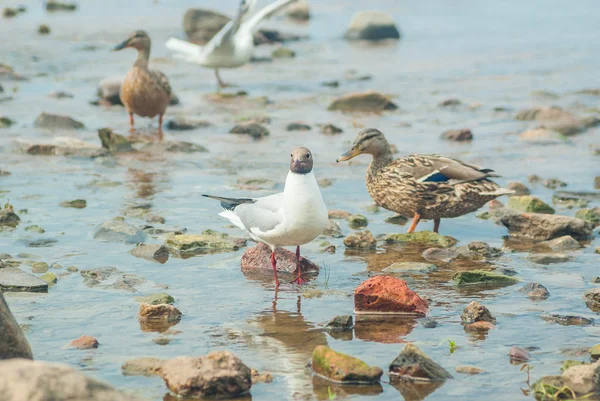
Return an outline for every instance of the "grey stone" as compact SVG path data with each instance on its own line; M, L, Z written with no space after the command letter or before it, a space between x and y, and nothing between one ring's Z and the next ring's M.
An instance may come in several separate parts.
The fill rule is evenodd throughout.
M566 216L532 213L527 213L523 214L511 214L501 217L500 222L507 227L511 236L521 238L526 238L538 240L549 240L565 235L569 235L576 239L587 239L591 237L594 227L592 223L576 218Z
M437 248L427 248L422 254L424 259L431 262L438 261L446 263L450 263L458 257L458 252L453 249Z
M549 253L547 254L531 254L526 258L531 262L536 264L547 265L567 262L571 259L568 255L557 253Z
M473 301L466 306L461 315L461 319L464 324L468 324L480 321L486 321L494 324L496 323L496 319L486 307L476 301Z
M389 366L390 381L396 378L404 378L416 380L433 381L444 381L453 377L452 375L440 365L430 358L412 343L408 343L400 353Z
M525 293L532 299L544 299L548 298L550 294L546 287L538 283L532 282L528 283L519 290L520 292Z
M547 241L542 242L541 244L545 245L552 249L552 250L559 251L572 250L579 249L581 246L578 241L569 235L565 235L560 237Z
M22 292L47 292L48 288L48 284L35 276L25 272L16 267L7 267L0 269L0 290L5 292L9 291Z
M137 244L136 247L130 250L130 254L136 257L154 261L164 264L168 260L169 254L168 248L163 245L153 244Z
M400 39L400 33L391 15L382 12L374 11L362 11L355 14L344 36L347 40L368 40L373 41L387 39Z
M81 129L85 127L81 122L77 121L72 118L68 116L58 115L46 113L43 113L35 120L34 124L36 127L54 130L65 129Z
M115 219L103 222L94 234L94 239L101 241L112 242L137 243L143 243L146 239L145 233L130 225L122 221Z
M0 292L0 360L15 358L33 359L32 352L30 347L24 335L11 312L7 304L1 290ZM0 394L4 394L1 390L0 390ZM0 389L3 387L0 384Z

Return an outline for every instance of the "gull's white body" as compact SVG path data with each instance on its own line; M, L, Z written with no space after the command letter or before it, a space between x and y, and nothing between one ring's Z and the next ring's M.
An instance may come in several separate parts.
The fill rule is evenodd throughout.
M250 234L255 240L263 242L270 246L272 250L285 246L300 246L312 241L321 234L328 221L328 213L315 177L312 171L306 174L298 174L290 171L287 175L284 192L261 198L257 198L255 203L238 205L234 210L225 210L219 214Z
M254 52L254 40L253 35L260 22L296 0L278 0L249 17L239 15L227 24L204 46L200 46L171 37L166 43L166 47L176 52L178 57L197 63L204 67L211 68L234 68L239 67L249 62ZM253 0L251 8L255 5Z

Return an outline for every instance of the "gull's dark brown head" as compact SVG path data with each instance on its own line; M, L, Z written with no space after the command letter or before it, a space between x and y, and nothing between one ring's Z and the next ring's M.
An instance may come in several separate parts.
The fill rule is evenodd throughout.
M138 30L131 33L128 38L116 46L113 50L116 51L121 50L125 48L134 48L138 50L150 49L151 43L150 38L146 32L142 30Z
M302 147L298 147L293 150L291 154L290 169L291 172L299 174L307 174L311 172L313 167L313 159L312 154L308 148Z
M374 128L368 128L359 132L353 144L352 148L337 159L337 162L349 160L361 154L369 154L376 156L384 153L389 150L389 144L382 132Z

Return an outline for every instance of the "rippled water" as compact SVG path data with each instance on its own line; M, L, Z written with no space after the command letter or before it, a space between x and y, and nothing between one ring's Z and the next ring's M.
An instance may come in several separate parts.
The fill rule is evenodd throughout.
M0 231L0 250L11 254L30 253L33 259L86 269L110 265L148 279L137 294L85 286L79 274L63 275L47 294L7 294L17 321L31 325L27 334L37 359L67 363L149 400L160 400L168 391L160 378L122 377L119 366L130 358L145 356L165 358L229 349L250 366L275 374L275 382L252 387L252 399L327 399L327 384L310 376L303 368L315 346L323 343L385 369L407 342L413 342L452 373L458 364L475 364L487 372L473 377L458 374L426 398L436 400L524 399L525 374L509 363L507 353L510 346L535 347L532 376L558 373L563 359L578 358L569 349L586 348L598 342L599 328L552 325L538 318L541 313L566 313L595 318L580 299L597 273L596 239L566 263L544 267L525 261L526 252L507 252L496 264L516 269L522 281L537 281L547 286L552 296L547 301L531 301L514 286L491 290L458 290L448 280L460 265L439 266L438 272L408 276L409 286L430 301L431 314L440 325L430 330L415 322L385 326L359 322L351 336L336 339L318 330L317 324L337 314L353 313L352 291L368 274L399 260L420 260L418 252L397 247L379 247L375 255L344 251L342 239L326 239L338 247L335 254L320 253L319 240L304 247L303 254L326 269L308 288L324 292L319 298L305 288L284 286L275 301L273 283L246 279L238 267L242 251L183 259L172 258L162 266L129 255L130 245L96 242L91 235L96 226L133 206L150 203L154 213L164 216L168 227L185 227L191 234L210 229L241 235L217 215L219 205L199 196L203 193L261 196L269 191L242 191L234 187L238 177L268 178L283 184L290 148L306 145L315 155L315 175L334 181L322 191L328 207L366 215L373 234L403 232L406 228L382 222L393 213L368 211L371 201L364 185L365 156L348 165L337 165L334 159L348 148L360 127L378 127L402 153L437 152L493 168L504 176L497 182L526 181L528 174L561 178L569 183L568 190L592 190L599 163L589 147L600 144L598 127L559 145L543 146L520 143L517 133L536 124L513 119L519 107L556 104L585 117L598 107L598 98L574 94L577 90L596 86L600 62L597 49L599 7L591 0L568 5L557 1L447 2L345 1L311 2L314 18L304 26L280 18L266 24L284 31L310 35L310 40L288 44L298 54L295 59L256 64L221 73L226 81L236 83L253 97L267 96L271 104L216 104L204 96L216 89L212 71L171 60L162 43L171 35L181 36L181 17L187 7L211 7L209 1L85 1L76 13L45 14L38 1L17 1L28 6L26 14L0 21L1 60L31 80L0 83L15 99L0 103L0 113L19 122L14 126L0 131L0 168L13 174L0 179L0 193L18 209L28 209L17 229ZM124 134L128 127L124 109L90 106L100 78L123 75L135 58L133 52L112 53L108 50L134 29L146 28L154 41L152 64L167 74L182 104L168 109L168 119L177 115L207 119L215 126L186 132L166 131L166 139L188 141L208 147L209 153L186 154L160 153L92 159L32 156L17 151L17 143L51 143L56 136L76 138L98 145L96 129L106 126ZM140 331L135 296L162 291L165 285L184 315L166 347L151 342L160 334ZM404 34L400 43L371 46L347 43L340 38L354 11L377 8L392 13ZM380 115L346 115L325 110L336 95L372 88L392 95L401 110ZM471 215L441 222L442 233L458 238L461 245L476 240L503 247L507 229ZM480 299L497 316L498 327L482 338L464 333L459 314L472 299ZM42 111L71 115L86 124L86 130L54 133L34 128L33 121ZM331 387L334 391L351 399L420 399L383 382L380 388ZM227 133L240 117L268 115L271 136L259 142ZM476 139L470 144L447 143L437 139L443 130L470 127ZM102 345L94 351L62 350L63 345L82 334L94 335ZM38 237L23 228L34 223L47 230L41 237L58 239L52 247L28 248L23 239ZM314 125L331 122L345 130L340 136L324 136ZM295 120L313 125L313 131L289 134L284 127ZM349 82L341 77L349 69L374 76L371 81ZM464 105L455 110L440 110L437 103L450 97L460 98ZM77 198L87 199L86 209L64 209L58 203ZM58 100L46 96L55 89L69 91L75 98ZM536 185L532 193L550 203L552 191ZM53 34L39 38L35 32L40 22L50 25ZM218 9L230 13L238 2L229 0L219 2ZM561 96L550 101L531 92L549 90ZM119 182L114 187L90 187L92 180ZM341 79L338 89L319 86L322 80ZM137 119L139 129L154 129L156 121ZM261 45L256 55L268 55L273 47ZM448 350L449 338L460 347L451 355ZM145 222L128 217L129 222L142 227ZM558 213L572 215L576 211L558 208ZM345 234L353 231L342 221ZM419 229L432 229L428 221Z

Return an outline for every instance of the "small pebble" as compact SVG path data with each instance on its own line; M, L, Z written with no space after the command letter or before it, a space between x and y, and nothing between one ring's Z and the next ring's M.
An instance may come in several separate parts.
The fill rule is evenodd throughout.
M476 366L466 365L458 365L460 366L456 366L455 370L457 373L473 375L480 374L485 372L485 370L477 367Z
M529 352L522 348L518 347L514 346L516 347L511 347L508 353L511 362L526 362L530 360L531 358Z
M98 340L92 336L84 335L79 338L72 340L69 345L70 347L78 349L93 349L98 348L99 344Z

